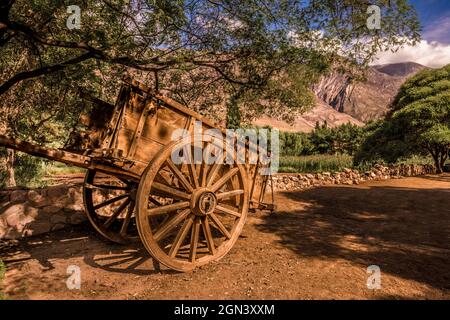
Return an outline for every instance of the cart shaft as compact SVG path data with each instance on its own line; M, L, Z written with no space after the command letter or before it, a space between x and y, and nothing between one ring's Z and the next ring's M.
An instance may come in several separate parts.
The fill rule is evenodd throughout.
M0 134L0 146L1 146L23 152L31 155L40 157L61 162L79 167L88 168L91 163L91 157L85 156L75 153L57 149L49 148L37 145L32 144L28 142L18 139L11 138Z

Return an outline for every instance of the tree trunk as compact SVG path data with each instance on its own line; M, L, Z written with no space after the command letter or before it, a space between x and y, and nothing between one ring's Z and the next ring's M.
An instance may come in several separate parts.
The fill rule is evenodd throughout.
M440 159L440 166L442 170L443 171L445 164L446 161L448 156L448 149L444 149L441 154Z
M239 108L238 103L238 94L235 94L230 97L228 102L227 105L226 126L227 129L236 129L240 128L241 121L241 117Z
M14 165L15 151L12 149L7 149L7 159L6 166L8 178L7 185L9 187L16 187L15 174L14 169Z
M433 155L433 159L435 164L436 169L436 173L439 174L441 174L443 172L440 159L439 154L440 153L436 153L436 155Z

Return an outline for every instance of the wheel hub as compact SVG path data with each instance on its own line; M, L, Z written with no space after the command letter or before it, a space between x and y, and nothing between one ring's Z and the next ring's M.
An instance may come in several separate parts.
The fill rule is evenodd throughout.
M191 208L194 214L198 216L205 216L211 214L215 209L217 205L217 199L216 195L212 192L206 189L200 189L195 191L191 199Z

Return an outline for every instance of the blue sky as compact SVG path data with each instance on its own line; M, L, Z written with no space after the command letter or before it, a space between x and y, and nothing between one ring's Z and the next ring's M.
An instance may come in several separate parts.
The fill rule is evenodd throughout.
M437 41L443 44L450 44L450 0L411 0L410 3L412 3L418 13L423 29L422 38L430 42L433 41Z
M433 68L438 68L450 63L450 0L410 0L409 2L414 5L422 25L422 40L415 46L405 46L396 52L387 51L379 53L372 64L383 64L405 62L412 61Z

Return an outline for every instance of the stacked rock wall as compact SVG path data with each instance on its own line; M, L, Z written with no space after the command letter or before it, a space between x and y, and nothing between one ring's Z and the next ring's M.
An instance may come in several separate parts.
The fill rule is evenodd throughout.
M78 185L62 185L45 188L33 189L21 189L0 191L0 239L15 239L44 233L64 228L65 226L78 224L86 220L82 196L82 187ZM432 165L413 165L387 166L376 165L372 170L362 173L352 169L346 169L342 172L333 173L301 174L279 174L273 176L274 190L299 190L329 184L358 184L364 181L373 180L381 180L435 173Z
M340 172L333 173L325 172L313 174L285 174L281 173L273 176L274 190L299 190L323 185L334 184L343 184L347 185L358 184L365 181L376 180L382 180L421 175L426 174L430 174L435 172L434 167L430 165L405 165L389 166L375 165L371 170L362 173L357 170L347 168Z
M84 209L81 189L81 185L71 185L69 186L55 186L46 188L30 189L21 189L0 191L0 239L15 239L28 236L40 234L63 228L68 225L78 224L86 220Z

